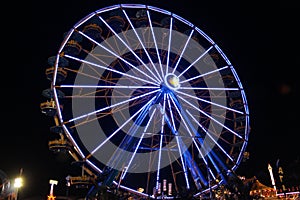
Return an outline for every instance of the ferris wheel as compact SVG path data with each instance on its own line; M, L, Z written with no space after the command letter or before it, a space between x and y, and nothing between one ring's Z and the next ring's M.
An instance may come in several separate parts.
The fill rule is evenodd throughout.
M124 189L142 196L153 198L172 198L187 191L196 197L206 193L219 184L226 183L228 174L233 173L238 167L244 156L250 130L248 105L242 84L232 64L218 45L199 28L187 20L169 11L152 6L137 4L119 4L97 10L84 17L67 32L56 56L51 57L48 61L51 66L46 72L51 82L51 89L43 93L52 99L45 106L48 114L54 116L57 123L66 137L71 150L94 172L102 175L101 184Z

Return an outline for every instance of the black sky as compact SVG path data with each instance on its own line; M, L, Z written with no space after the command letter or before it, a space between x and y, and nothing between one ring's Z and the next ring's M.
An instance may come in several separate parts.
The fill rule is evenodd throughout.
M10 178L14 178L19 172L19 168L23 168L26 185L20 195L24 198L36 195L46 196L49 192L49 179L56 179L63 183L71 164L52 154L48 149L48 141L50 137L49 127L54 125L53 119L41 114L39 105L43 100L41 91L50 87L50 82L46 79L45 72L48 57L55 55L63 39L63 34L67 31L78 21L90 13L106 6L122 3L138 3L152 5L175 13L191 22L201 29L215 41L227 56L238 73L245 91L249 106L251 130L247 149L250 153L250 159L237 170L249 177L267 174L267 163L274 165L279 158L282 165L287 166L293 161L300 158L298 121L299 117L299 96L300 88L299 77L300 59L298 46L299 42L299 11L296 5L287 1L281 1L277 3L266 4L250 1L231 2L225 1L189 1L177 0L169 1L165 0L157 1L100 1L93 0L85 1L63 0L46 1L24 2L8 7L12 14L2 17L2 39L1 88L2 117L1 122L0 150L1 154L0 169L6 173Z

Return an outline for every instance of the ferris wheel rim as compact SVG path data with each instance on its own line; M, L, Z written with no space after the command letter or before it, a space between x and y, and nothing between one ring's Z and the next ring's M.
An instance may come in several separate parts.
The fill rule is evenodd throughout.
M67 34L56 57L55 68L53 83L54 97L57 105L59 118L69 139L70 139L81 157L88 162L91 167L101 172L103 171L88 158L95 156L94 155L104 144L103 140L99 146L87 151L83 149L90 145L82 141L82 135L79 134L79 137L75 138L69 127L65 124L70 123L76 127L76 121L80 121L89 117L94 117L100 113L103 115L108 115L102 111L116 109L120 106L120 110L125 108L121 106L132 102L136 103L133 107L137 105L134 109L139 109L139 113L146 109L150 110L149 104L142 102L142 103L134 101L138 99L145 100L149 102L156 100L156 102L151 105L159 105L152 109L161 109L167 105L163 105L169 98L169 104L175 105L171 110L171 106L169 110L177 111L179 118L184 124L188 124L188 122L184 122L184 120L189 118L189 122L201 128L201 124L197 122L200 118L200 114L191 113L191 110L186 109L183 113L185 116L181 115L182 108L196 109L207 120L211 121L208 127L212 126L215 130L218 124L222 124L219 118L211 117L218 114L212 112L208 114L195 106L194 103L199 104L200 101L205 104L210 103L213 111L225 113L230 112L230 117L232 117L235 112L241 115L243 125L239 126L244 128L244 134L242 135L238 134L233 128L229 128L226 126L221 126L220 128L232 133L235 140L240 140L241 146L240 152L234 152L239 154L237 158L231 158L232 155L228 156L229 160L233 163L229 169L234 171L238 166L242 159L242 153L244 152L247 145L249 130L249 115L248 106L243 87L235 70L229 60L220 48L215 44L213 40L209 37L200 29L191 23L175 14L162 9L150 6L138 4L120 4L100 9L88 15L77 23ZM123 19L124 21L128 20L131 27L130 18L126 16L126 9L146 9L149 18L151 16L148 12L158 13L178 22L183 24L191 29L189 35L175 30L160 27L158 28L148 25L152 29L147 31L157 36L159 31L164 31L171 30L172 34L168 35L176 34L176 36L190 41L191 38L194 32L198 34L204 40L212 46L206 49L202 47L198 47L203 51L201 56L192 59L183 53L185 49L175 53L169 50L169 46L161 46L161 48L157 48L158 44L152 43L145 46L141 45L136 49L130 49L125 40L120 42L127 48L127 51L123 50L121 55L108 49L107 41L111 42L113 40L121 39L124 34L123 31L117 33L102 19L100 15L114 11L118 11L120 10L125 13L122 19L118 19L121 24ZM109 87L114 90L110 93L116 97L114 104L108 104L104 107L100 107L96 112L91 111L90 114L81 115L82 109L77 112L78 116L71 119L66 120L63 108L61 110L61 98L58 97L59 89L69 88L70 87L56 82L56 77L58 76L59 62L61 57L76 61L82 62L84 67L93 65L102 69L96 72L99 73L104 77L105 76L113 75L120 80L113 82L111 78ZM89 52L87 58L83 59L79 57L69 55L64 52L67 45L73 40L72 37L76 33L88 39L101 48L100 53L104 50L118 59L113 61L126 63L120 66L116 64L110 68L97 64L93 64L94 55L98 53L96 48ZM83 25L95 16L99 17L103 26L110 30L113 34L104 41L98 42L85 34L83 31L78 31ZM202 90L217 91L227 88L224 84L225 76L230 76L229 81L235 82L236 89L232 91L238 91L237 94L228 92L230 94L224 93L226 100L223 105L219 105L218 101L214 102L214 99L218 96L204 98L200 98L198 93L194 91ZM197 65L196 61L201 60L204 55L211 50L212 49L219 55L219 59L223 61L226 65L221 67L215 65L216 69L200 73L194 65ZM171 67L166 64L161 63L159 52L170 52L177 55L184 62L189 64L187 68L180 68L180 62L175 62L175 66ZM219 85L224 87L213 87L215 82L212 82L208 79L202 78L206 75L214 74L212 72L218 72L217 76L211 78L218 78L222 80ZM144 28L137 28L133 27L131 31L127 30L126 34L132 36L138 36L137 32L142 32ZM134 90L129 92L125 100L119 101L116 94L129 90L129 89ZM177 129L176 125L171 125L172 115L170 111L168 116L161 113L161 118L170 117L169 122L169 129ZM85 85L78 86L74 84L72 88L73 92L69 97L73 98L75 96L74 91L78 92L77 87L81 89L85 88ZM228 98L235 107L238 103L242 104L242 111L228 106ZM131 120L135 117L139 115L137 112L129 110L126 113ZM104 81L100 78L100 81L98 80L91 85L95 88L92 90L101 89L102 85L98 86L98 82ZM195 88L193 81L200 79L202 80L203 84ZM198 73L195 77L193 74L184 75L187 71L187 69L191 69ZM149 52L154 56L158 56L158 60L153 64L150 58ZM127 79L134 79L137 85L122 84L129 80ZM125 60L133 58L137 59L137 66ZM116 131L109 135L108 139L103 139L106 143L115 136ZM138 59L137 52L141 57L149 59L149 63L144 63L142 59ZM147 126L141 122L132 121L133 123L137 123L143 127ZM190 139L188 144L197 144L194 139ZM77 68L77 75L82 72L82 67ZM174 138L176 141L177 130L173 130ZM207 191L204 189L194 195L198 195ZM145 99L145 97L152 94L157 96L151 96L151 99ZM82 83L81 78L78 82L77 76L74 83ZM148 111L148 115L142 117L150 119L150 111ZM96 100L88 101L88 103L97 104ZM209 57L207 62L213 62L212 57ZM193 103L191 103L184 98L191 98ZM182 125L185 126L185 132L188 132L188 125ZM214 141L214 137L212 135L208 141ZM117 124L119 123L118 119L114 118L114 122ZM165 96L160 96L161 91L165 92ZM123 122L122 126L126 127L127 121ZM226 150L221 147L220 146L221 152L226 152ZM166 99L161 103L157 103L162 99ZM130 66L130 68L126 69L125 64ZM194 90L190 93L185 93L185 91L189 91ZM223 70L227 72L225 74L221 74ZM122 129L118 127L116 127L119 132ZM140 90L144 88L147 93ZM115 111L120 113L120 115L125 115L119 111ZM102 86L107 89L107 84ZM205 149L204 153L210 154ZM81 107L75 103L75 107ZM136 76L138 72L141 77ZM236 116L234 120L239 121ZM147 22L151 24L151 19ZM235 101L240 101L235 105ZM141 103L144 107L139 107ZM140 42L139 38L135 41ZM162 70L165 66L166 71ZM231 145L238 144L233 142ZM188 46L189 42L184 44ZM152 114L158 111L154 110ZM229 122L233 124L238 122ZM218 157L217 155L213 155L213 157ZM137 70L137 72L133 72L133 70ZM194 117L194 115L198 117L198 119ZM78 144L79 140L82 144ZM188 150L187 146L184 150ZM95 160L99 160L98 156ZM123 171L119 167L118 170ZM150 49L148 53L146 50ZM235 95L239 96L237 99ZM192 42L196 43L193 39ZM233 97L227 97L231 95ZM74 104L72 108L74 110ZM201 129L204 131L207 129ZM181 155L184 153L178 153ZM223 120L226 121L225 117ZM101 131L106 132L101 129ZM195 135L190 137L195 137Z

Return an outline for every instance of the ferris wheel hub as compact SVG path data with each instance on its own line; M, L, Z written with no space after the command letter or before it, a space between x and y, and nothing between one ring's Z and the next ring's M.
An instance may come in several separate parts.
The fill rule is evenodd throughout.
M170 73L166 75L165 78L165 82L168 88L169 88L173 90L177 90L180 86L179 77L172 73Z

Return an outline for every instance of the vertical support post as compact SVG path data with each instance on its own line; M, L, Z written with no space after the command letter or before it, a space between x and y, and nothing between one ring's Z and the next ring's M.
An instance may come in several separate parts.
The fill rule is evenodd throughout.
M277 195L277 191L274 179L272 168L270 164L268 164L268 168L271 180L272 185Z
M51 186L50 189L50 194L48 196L48 200L54 200L56 198L53 194L54 185L57 185L58 181L56 180L50 180L49 182Z
M19 188L23 186L23 180L22 178L23 168L21 168L19 173L19 177L15 179L14 185L15 189L15 198L13 199L17 200L18 198Z

